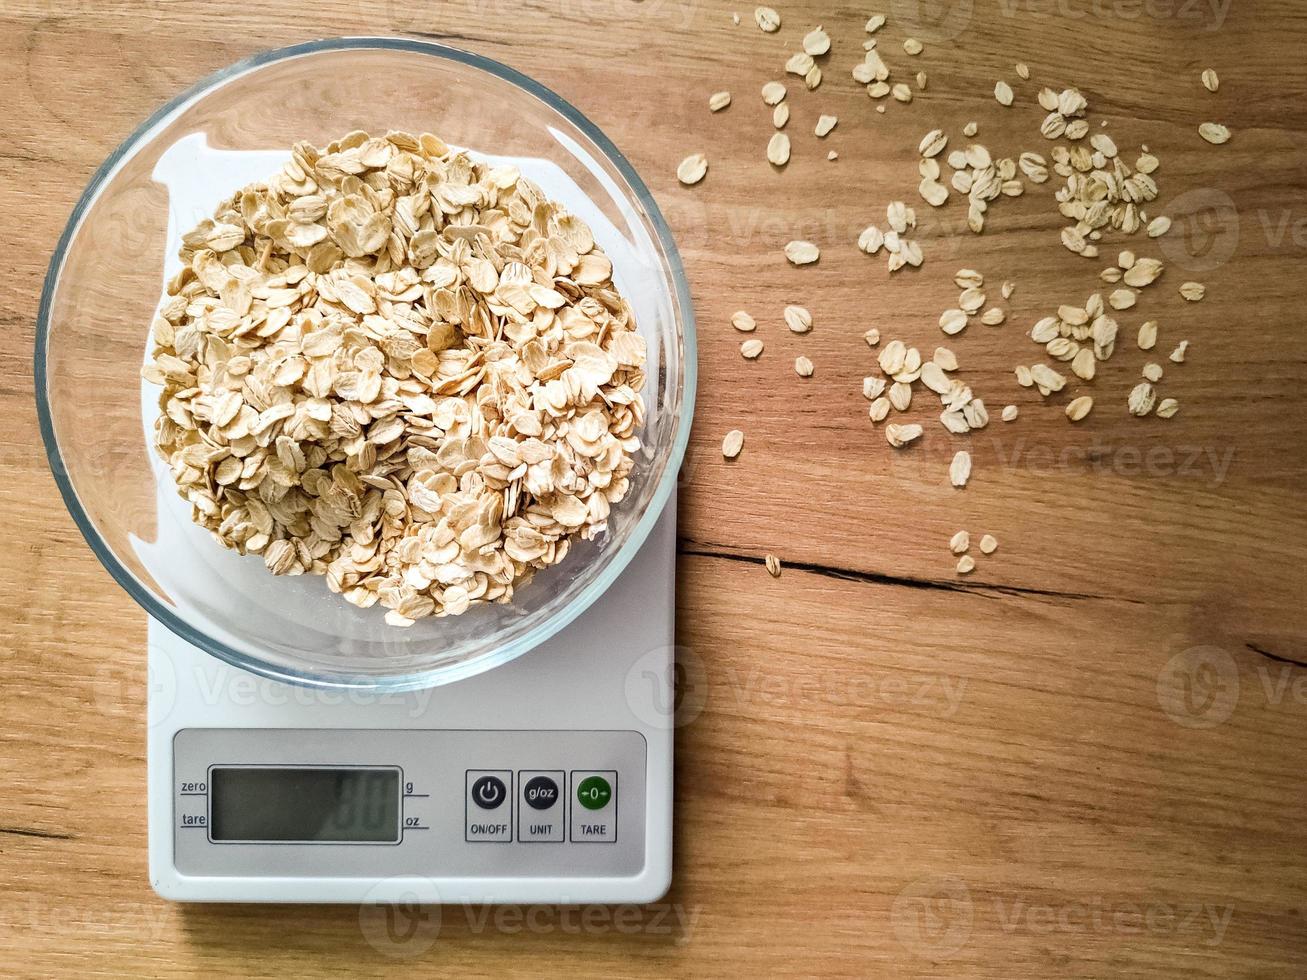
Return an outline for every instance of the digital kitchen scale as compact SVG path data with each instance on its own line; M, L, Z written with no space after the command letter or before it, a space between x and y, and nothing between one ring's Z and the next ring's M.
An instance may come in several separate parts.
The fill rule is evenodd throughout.
M671 882L675 509L673 500L628 568L588 610L543 645L477 677L405 694L299 687L252 675L203 653L152 621L149 628L149 879L160 896L179 901L282 902L636 902L657 901Z
M427 651L466 648L477 626L511 616L426 621L378 641L380 610L357 612L308 577L270 580L258 563L217 547L196 527L163 462L146 448L160 410L155 386L140 380L141 441L133 439L130 397L114 404L122 451L87 457L76 438L82 420L70 406L78 386L57 373L58 413L38 396L43 435L64 500L105 565L143 605L222 649L253 653L244 636L264 637L270 662L313 680L305 686L267 678L210 655L154 620L149 623L148 823L150 881L161 897L181 901L284 902L649 902L665 894L671 875L675 492L640 549L602 595L577 594L578 617L531 651L476 675L404 694L357 687L359 649L418 671L430 669L411 650L417 630L429 632ZM451 49L392 39L345 39L269 54L268 71L299 71L315 49L323 60L385 57L426 74L475 63L521 92L527 121L542 97L564 114L537 125L542 156L479 155L493 165L511 166L584 221L604 249L649 343L649 437L642 463L657 486L672 487L693 405L693 320L674 247L642 184L602 135L556 98L502 66ZM180 273L182 235L237 189L278 172L290 158L290 150L244 146L221 101L197 122L155 120L105 164L77 207L46 282L36 356L37 393L46 391L45 372L81 361L47 336L50 322L77 323L79 277L62 273L104 183L147 188L141 200L167 190L163 281ZM132 169L136 144L167 139L147 176ZM207 84L220 93L256 69L251 64ZM537 599L550 590L548 569L531 583ZM294 640L323 655L296 658ZM580 562L597 549L578 545L570 557ZM74 299L51 300L52 280ZM689 379L677 360L684 338ZM655 452L676 457L661 470ZM66 467L61 438L77 465ZM66 326L54 339L82 336ZM185 119L189 101L170 111Z

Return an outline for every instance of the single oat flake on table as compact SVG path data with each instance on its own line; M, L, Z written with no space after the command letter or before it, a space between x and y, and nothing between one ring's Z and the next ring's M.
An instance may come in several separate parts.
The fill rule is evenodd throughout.
M183 237L182 270L170 280L152 327L153 349L143 377L162 387L153 439L194 519L230 549L260 556L273 574L322 574L330 589L358 607L384 606L388 623L403 627L423 617L458 614L477 604L507 601L536 571L563 562L573 541L604 533L610 509L627 495L644 414L645 348L630 307L612 282L612 265L585 224L507 165L491 165L452 149L433 135L352 133L322 149L300 142L282 171L239 191Z
M697 184L706 174L708 163L706 156L701 153L695 153L683 159L677 169L677 179L686 186Z

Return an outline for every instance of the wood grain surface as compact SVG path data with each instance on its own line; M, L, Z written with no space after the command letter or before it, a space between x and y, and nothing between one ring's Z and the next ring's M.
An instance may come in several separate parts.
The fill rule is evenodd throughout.
M1307 12L1298 0L889 0L868 6L787 2L779 34L760 33L747 6L694 0L468 0L464 2L0 0L0 243L0 358L3 675L0 739L0 973L10 976L602 976L1297 977L1307 972L1307 659L1303 271L1307 248ZM91 172L155 107L208 73L252 52L312 37L401 33L445 41L504 61L558 91L609 133L648 181L679 237L700 324L700 405L682 482L678 610L687 721L677 732L676 882L664 902L636 909L450 908L411 920L406 941L354 907L184 907L157 900L146 883L144 615L98 565L61 505L40 446L31 385L37 295L55 240ZM1169 263L1165 275L1122 320L1124 338L1094 385L1095 411L1077 426L1011 377L1036 351L1022 332L1059 303L1086 299L1100 267L1060 248L1050 184L996 205L983 237L965 233L957 200L935 213L916 198L916 145L925 130L975 121L995 154L1041 149L1034 94L1040 84L1080 86L1121 148L1147 143L1160 157L1161 209L1177 218L1169 237L1130 244ZM875 363L860 334L869 327L932 351L961 265L1018 283L1004 327L973 326L949 343L996 420L972 437L948 437L920 394L910 416L927 424L922 443L896 455L869 421L859 382ZM757 92L818 22L835 37L823 86L809 94L790 76L794 160L779 172L763 156L772 125ZM880 115L848 74L876 8L892 16L880 43L896 72L927 71L928 90ZM852 243L894 197L916 204L925 265L893 276ZM1172 420L1129 418L1124 399L1147 358L1130 339L1143 318L1161 323L1162 390L1183 406ZM970 577L958 579L946 543L959 527L1001 542ZM768 347L759 362L744 362L728 317L750 310ZM709 154L708 178L690 190L674 181L676 163L693 150ZM817 266L790 268L780 250L793 237L823 246ZM788 302L808 305L817 324L808 336L789 335L779 317ZM947 461L965 445L976 465L964 492L947 486ZM1235 132L1223 148L1202 143L1196 126L1210 118ZM719 442L735 426L748 435L741 458L725 464ZM989 94L1000 76L1015 85L1018 105L1002 109ZM1185 278L1207 283L1207 299L1187 305L1176 291ZM824 142L810 135L821 111L841 120ZM706 98L730 88L735 104L712 116ZM1163 359L1182 337L1193 343L1183 366ZM760 563L770 551L787 563L774 581ZM791 370L801 352L817 365L808 381ZM1216 95L1198 84L1204 66L1221 74ZM900 50L910 33L927 42L917 59ZM1008 401L1022 410L1012 425L995 418Z

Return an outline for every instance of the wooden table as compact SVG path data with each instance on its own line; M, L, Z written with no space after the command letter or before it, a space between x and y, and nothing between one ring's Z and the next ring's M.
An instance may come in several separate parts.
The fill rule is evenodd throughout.
M1301 976L1307 968L1307 629L1302 274L1307 242L1307 22L1296 0L1039 0L785 4L780 34L760 33L747 6L695 0L558 0L525 8L507 0L244 3L10 0L0 7L2 235L6 272L0 279L5 644L0 774L0 962L6 975L430 975ZM161 102L209 72L257 50L324 35L403 33L444 40L507 62L563 94L609 133L649 182L681 242L699 320L701 389L681 496L679 619L687 722L677 733L676 882L665 902L644 909L458 909L386 924L352 907L180 907L156 899L145 881L144 616L94 559L59 502L38 438L30 368L37 297L51 250L77 195L104 156ZM1042 149L1036 90L1078 84L1129 160L1143 142L1160 156L1161 208L1177 219L1166 239L1127 241L1169 268L1122 319L1122 342L1091 388L1098 405L1078 426L1011 376L1037 352L1022 333L1059 303L1085 301L1101 267L1060 247L1051 183L995 205L983 237L966 234L957 200L935 213L915 195L920 135L973 120L995 154ZM920 391L910 416L927 424L920 444L896 454L869 421L859 382L875 363L860 336L869 326L923 348L950 345L995 419L971 437L949 437ZM765 163L771 122L757 92L819 21L836 39L823 86L810 94L790 75L794 159L783 172ZM1006 324L945 340L935 325L962 265L1017 284ZM875 7L892 15L880 45L900 78L925 69L929 87L881 115L848 75ZM926 263L893 276L852 243L894 197L916 205ZM1125 396L1150 356L1167 368L1160 387L1182 403L1172 420L1129 417ZM996 535L1000 549L960 578L946 544L957 529ZM758 362L743 361L728 317L742 307L757 317L767 350ZM672 176L681 157L700 149L712 160L707 180L687 190ZM820 264L790 268L780 249L792 237L820 243ZM965 491L947 485L948 460L966 446L976 465ZM786 303L810 307L816 327L795 337L779 321ZM1134 347L1134 328L1157 318L1163 338L1151 356ZM1195 132L1209 118L1233 128L1230 144L1210 147ZM735 426L748 435L741 458L723 462L720 441ZM1188 278L1207 283L1207 299L1188 305L1176 290ZM736 97L724 114L707 112L707 95L725 88ZM841 120L824 142L810 135L819 111ZM1019 93L1011 109L989 97L1000 76ZM1165 360L1180 338L1193 341L1184 365ZM910 32L928 42L916 59L900 49ZM817 365L805 381L790 366L801 352ZM775 581L761 566L767 552L787 563ZM1206 66L1221 73L1216 95L1198 84ZM1018 422L997 421L1004 404L1020 406ZM1105 258L1127 243L1109 235Z

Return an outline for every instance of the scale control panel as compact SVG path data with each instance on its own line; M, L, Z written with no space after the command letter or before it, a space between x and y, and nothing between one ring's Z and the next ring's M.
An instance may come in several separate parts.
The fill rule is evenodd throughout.
M181 729L174 738L174 860L181 875L258 877L427 875L433 877L578 877L627 876L641 873L645 860L647 745L635 731L496 731L284 729Z
M617 771L499 771L469 770L467 774L465 839L469 842L509 843L515 840L524 843L615 843L617 839Z

